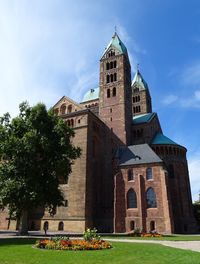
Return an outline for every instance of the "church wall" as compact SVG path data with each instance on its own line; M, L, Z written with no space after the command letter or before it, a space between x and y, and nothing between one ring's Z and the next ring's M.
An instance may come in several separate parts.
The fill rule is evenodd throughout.
M176 145L163 145L161 146L157 145L152 147L155 151L165 162L168 173L169 188L170 196L170 202L172 205L173 211L174 225L175 233L192 233L196 231L196 225L193 214L191 193L190 186L188 168L186 156L186 149L180 146Z
M121 173L118 173L115 177L115 220L115 232L130 232L132 229L132 223L134 220L134 229L138 228L146 232L150 231L150 224L153 220L155 224L155 231L162 233L172 233L173 224L171 218L170 210L170 206L168 200L167 180L165 177L165 173L162 165L157 164L144 164L146 165L141 165L123 168L121 169ZM157 208L147 208L146 199L146 192L150 187L154 189L156 195ZM128 208L127 202L127 194L130 189L132 189L135 191L137 198L137 208ZM146 171L150 166L153 171L153 180L146 180ZM134 175L134 180L128 181L128 170L132 168Z

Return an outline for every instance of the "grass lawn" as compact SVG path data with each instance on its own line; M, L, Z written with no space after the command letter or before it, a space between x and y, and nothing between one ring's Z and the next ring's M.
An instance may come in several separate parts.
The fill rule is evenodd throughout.
M32 239L0 239L0 264L71 264L96 264L100 263L107 264L143 264L188 264L200 264L200 253L167 247L160 245L148 244L122 243L114 242L112 249L96 251L61 251L43 250L32 248L32 244L36 241Z
M125 239L148 240L157 240L174 241L200 241L200 235L171 235L167 235L160 237L155 237L151 238L147 237L134 237L126 235L127 236L120 236L115 235L117 236L107 236L103 238L120 239Z

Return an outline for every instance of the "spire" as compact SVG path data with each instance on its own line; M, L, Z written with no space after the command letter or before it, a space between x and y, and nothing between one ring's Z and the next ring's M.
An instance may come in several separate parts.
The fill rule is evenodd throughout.
M124 44L119 37L116 31L116 26L115 29L114 35L113 35L111 40L105 50L102 56L104 56L104 54L108 51L110 47L112 47L118 50L119 52L119 54L123 54L127 56L128 57L127 49L126 48Z
M135 75L132 82L132 86L136 84L138 87L139 88L142 90L148 90L148 85L142 76L139 70L139 64L137 64L137 67Z

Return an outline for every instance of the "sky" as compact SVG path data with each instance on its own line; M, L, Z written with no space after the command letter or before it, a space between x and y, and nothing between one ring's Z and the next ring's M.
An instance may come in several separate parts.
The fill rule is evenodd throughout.
M18 112L18 105L23 101L28 101L30 105L43 102L49 107L53 106L64 94L76 101L80 102L85 92L92 88L98 87L99 77L99 60L105 48L110 41L116 26L118 34L127 48L132 68L132 79L138 62L140 70L150 89L154 111L158 113L164 134L179 144L184 146L188 149L187 156L188 160L193 200L197 200L200 189L200 0L122 0L78 0L74 1L64 0L0 0L0 117L7 111L14 117Z

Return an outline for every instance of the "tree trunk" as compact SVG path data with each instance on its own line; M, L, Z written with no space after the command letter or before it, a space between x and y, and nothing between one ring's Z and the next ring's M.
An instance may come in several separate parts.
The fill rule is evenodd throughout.
M28 212L25 210L23 210L21 214L20 219L18 234L21 235L28 235Z

